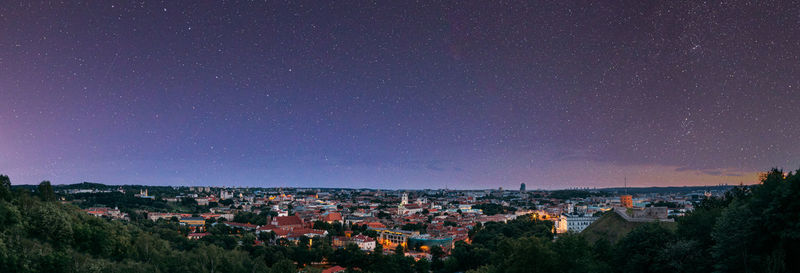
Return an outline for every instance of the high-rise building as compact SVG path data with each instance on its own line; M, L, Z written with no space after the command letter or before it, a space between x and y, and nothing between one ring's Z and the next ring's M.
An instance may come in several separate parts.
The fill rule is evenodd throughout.
M526 185L525 183L521 183L520 188L520 192L525 192L526 190Z

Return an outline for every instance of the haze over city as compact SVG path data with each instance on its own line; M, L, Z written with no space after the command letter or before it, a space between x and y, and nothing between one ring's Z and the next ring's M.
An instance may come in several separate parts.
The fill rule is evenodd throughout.
M338 2L240 2L208 1L204 3L104 1L50 3L13 0L0 6L0 170L16 184L99 182L109 184L250 186L269 187L433 188L470 189L503 188L558 189L577 187L621 187L626 176L629 187L757 183L758 173L774 167L795 170L800 162L800 116L796 112L800 90L800 10L792 1L740 2L731 3L622 1L615 3L581 1L427 4L393 1L366 5Z

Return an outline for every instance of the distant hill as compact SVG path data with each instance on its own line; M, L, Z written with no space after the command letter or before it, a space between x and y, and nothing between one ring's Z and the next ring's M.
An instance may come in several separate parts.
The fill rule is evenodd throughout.
M659 187L639 187L619 188L621 187L613 188L606 188L596 189L596 191L604 192L617 193L621 193L626 192L632 194L655 193L688 193L702 191L728 191L736 185L716 185L714 186L681 186Z
M99 183L87 182L81 182L83 183L70 184L54 185L55 188L62 189L105 189L114 186L111 186Z
M610 242L615 243L626 235L635 228L642 225L651 224L646 222L630 222L610 210L580 233L591 243L593 243L602 238L604 238ZM660 222L659 224L673 228L677 225L673 222Z

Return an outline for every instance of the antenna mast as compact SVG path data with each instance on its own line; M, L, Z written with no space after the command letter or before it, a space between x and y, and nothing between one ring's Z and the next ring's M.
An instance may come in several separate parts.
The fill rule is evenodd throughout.
M628 194L627 187L627 178L625 175L624 180L625 195L626 194Z

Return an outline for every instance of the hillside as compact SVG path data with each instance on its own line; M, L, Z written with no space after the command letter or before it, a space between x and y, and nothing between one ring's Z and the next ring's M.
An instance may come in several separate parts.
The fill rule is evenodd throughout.
M586 229L580 233L590 242L593 243L599 239L604 238L613 243L614 243L626 235L635 228L639 226L649 224L642 222L628 222L616 213L610 212L605 214L586 228ZM663 222L659 223L670 229L674 229L675 223L671 222Z

